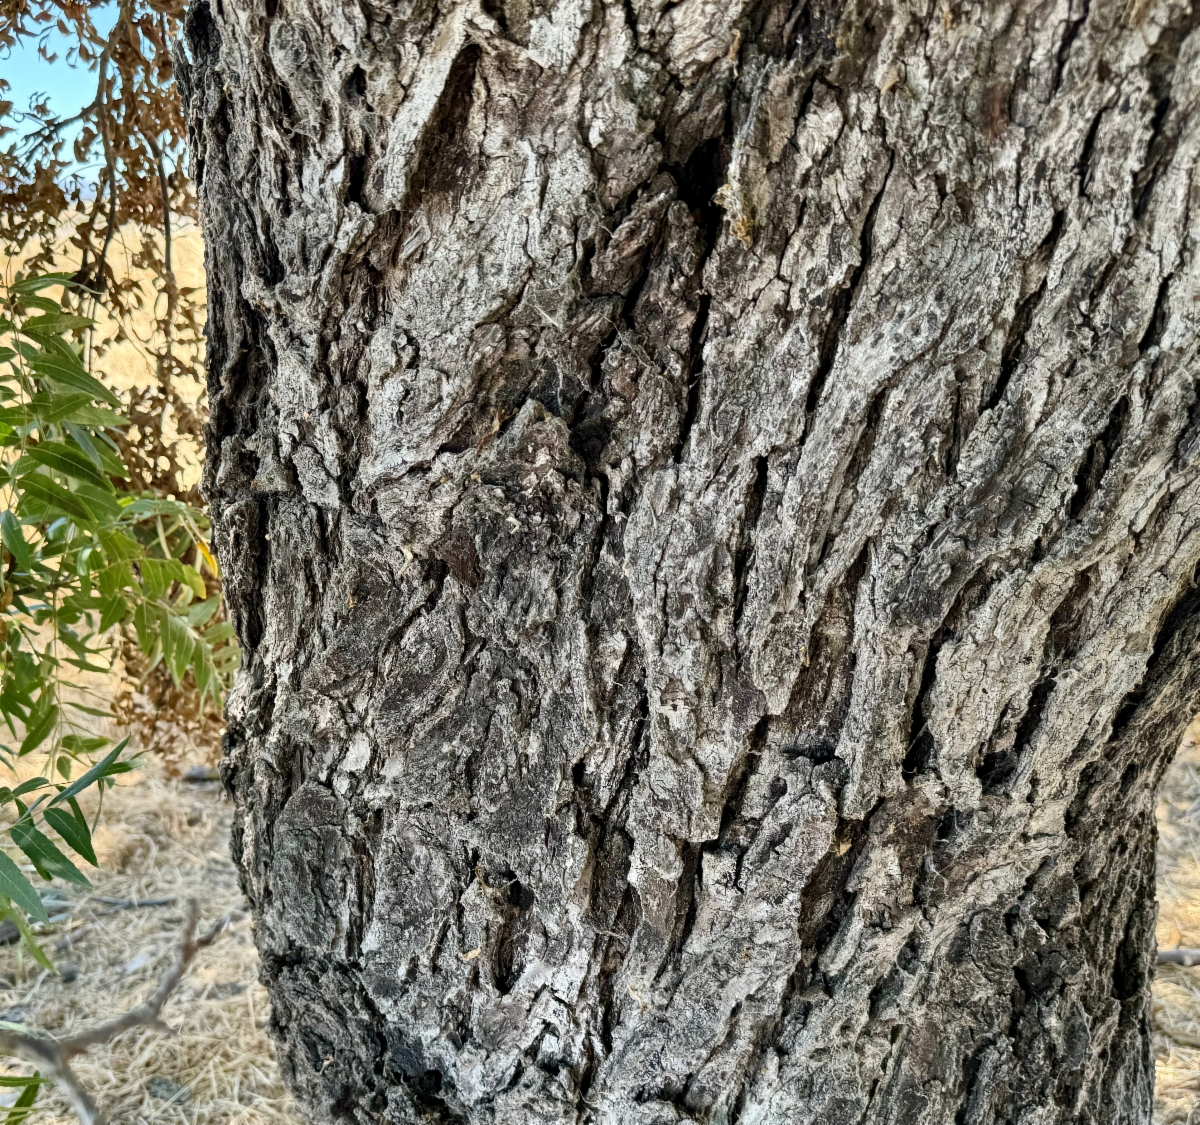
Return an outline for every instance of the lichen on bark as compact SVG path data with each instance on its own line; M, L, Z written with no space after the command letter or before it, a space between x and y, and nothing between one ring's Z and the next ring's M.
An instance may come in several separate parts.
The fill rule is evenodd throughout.
M193 1L182 70L208 247L211 426L207 482L229 601L247 658L231 703L225 777L239 809L234 844L255 919L285 1072L318 1120L483 1123L1037 1123L1150 1121L1147 981L1153 941L1153 790L1197 701L1200 411L1197 406L1200 11L1173 0L854 1L459 0L342 4L335 0Z

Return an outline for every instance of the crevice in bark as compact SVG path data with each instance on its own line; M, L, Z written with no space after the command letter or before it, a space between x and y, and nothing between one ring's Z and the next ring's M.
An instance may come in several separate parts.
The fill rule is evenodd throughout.
M1042 279L1036 290L1018 302L1001 354L998 377L996 383L982 405L981 414L996 407L1003 397L1011 379L1022 359L1033 318L1046 293L1048 271L1044 271ZM1066 212L1058 209L1053 216L1050 229L1036 253L1047 267L1051 261L1065 224Z
M1160 345L1168 316L1169 292L1171 276L1167 275L1161 282L1158 288L1151 316L1146 329L1138 345L1139 354L1145 354L1149 349Z
M1130 418L1130 404L1128 396L1122 395L1112 408L1105 428L1089 449L1075 476L1073 493L1068 503L1068 514L1071 519L1079 519L1098 492L1105 473L1125 437Z
M870 259L872 239L876 217L894 165L895 153L889 152L888 167L881 184L868 207L859 238L859 262L854 268L846 284L830 301L829 317L818 354L818 362L810 384L805 408L810 420L817 408L826 383L834 364L841 336L847 324L857 290Z
M1182 126L1179 113L1171 117L1171 92L1183 42L1200 24L1200 6L1188 5L1181 23L1163 29L1152 50L1147 71L1149 94L1155 99L1150 124L1150 134L1142 166L1133 174L1131 190L1134 218L1140 220L1145 217L1155 186L1174 158Z
M710 305L710 296L703 293L700 298L699 306L692 330L691 357L687 387L686 403L673 456L673 460L678 464L681 460L693 427L699 414L701 383L703 372L703 347Z
M715 249L723 224L723 210L714 202L717 191L725 181L731 149L728 133L729 121L726 114L723 133L700 145L681 168L670 169L676 182L678 197L690 210L699 230L702 241L701 259L696 269L696 276L702 285L705 268ZM701 291L691 331L686 402L672 459L679 464L699 413L704 348L712 296Z
M738 628L742 617L749 584L749 577L754 565L756 532L767 488L769 464L766 455L755 459L755 473L746 499L742 527L741 542L734 560L733 575L734 601L732 630L736 654Z
M744 860L759 825L759 820L742 820L742 812L748 784L761 759L770 727L770 717L763 716L750 734L746 752L731 771L726 787L717 840L705 843L703 851L733 851L736 856L733 885L740 888Z
M1079 182L1079 196L1088 197L1088 181L1091 171L1092 162L1098 131L1108 107L1104 107L1098 112L1093 120L1085 137L1077 165L1077 171Z
M408 195L404 202L404 212L409 215L416 214L431 195L456 195L464 189L476 166L477 158L466 141L466 130L473 103L472 92L481 52L479 47L473 44L464 48L452 64L434 110L422 134L418 150L413 159Z
M1090 0L1084 0L1080 16L1074 19L1068 19L1056 54L1054 75L1051 88L1051 96L1056 95L1060 87L1063 74L1073 45L1087 19L1090 9Z
M1142 708L1152 689L1164 674L1163 665L1164 654L1173 647L1178 636L1185 630L1194 628L1195 622L1200 620L1200 567L1197 567L1183 596L1165 620L1159 630L1141 682L1128 693L1115 715L1108 742L1112 744L1122 739Z
M701 871L702 846L698 844L686 843L681 846L682 871L679 880L675 903L676 916L666 955L654 979L658 981L669 968L680 968L684 949L694 927L697 912Z
M902 763L902 775L906 781L911 781L931 768L936 751L936 744L927 723L927 708L929 698L936 680L936 666L938 657L944 644L952 636L944 624L936 630L927 646L918 689L911 711L908 748Z

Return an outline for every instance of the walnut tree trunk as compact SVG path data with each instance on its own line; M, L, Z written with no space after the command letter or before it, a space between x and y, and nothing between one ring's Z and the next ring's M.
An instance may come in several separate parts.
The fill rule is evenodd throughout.
M1175 0L359 0L194 0L181 67L208 246L211 431L206 483L245 665L231 699L225 778L238 806L234 848L252 906L284 1072L317 1121L518 1125L1148 1123L1151 1112L1148 991L1154 932L1154 789L1200 699L1200 361L1200 10Z

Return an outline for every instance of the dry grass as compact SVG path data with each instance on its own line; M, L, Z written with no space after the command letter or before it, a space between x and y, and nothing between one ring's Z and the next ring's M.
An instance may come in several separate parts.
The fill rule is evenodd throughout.
M101 866L92 896L81 895L67 922L45 928L43 942L69 983L42 970L15 945L0 950L0 1018L54 1033L68 1033L140 1002L170 961L183 919L182 903L193 896L200 901L202 923L230 912L234 922L213 947L202 952L164 1012L177 1035L142 1028L79 1060L77 1070L115 1125L174 1123L195 1125L287 1125L301 1120L282 1086L265 1026L270 1002L257 980L257 959L247 915L228 853L229 807L215 783L198 786L170 780L153 760L107 795L97 845ZM75 1121L62 1098L48 1089L30 1123L62 1125ZM173 898L176 904L114 911L97 896L119 899Z
M1161 786L1157 814L1159 827L1158 872L1159 915L1157 933L1160 948L1200 947L1200 720L1190 726L1178 755ZM1156 1125L1200 1125L1200 968L1161 966L1157 971L1154 989L1154 1043L1156 1062Z

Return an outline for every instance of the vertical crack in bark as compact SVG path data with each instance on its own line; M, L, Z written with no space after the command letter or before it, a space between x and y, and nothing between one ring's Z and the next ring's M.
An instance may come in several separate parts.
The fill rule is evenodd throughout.
M859 259L846 284L830 302L829 317L818 354L818 362L811 381L806 401L806 414L810 420L817 410L821 396L835 361L840 340L850 315L858 288L870 259L875 220L895 162L895 153L889 149L887 167L881 185L868 206L859 237Z
M1048 270L1043 270L1042 279L1035 291L1019 301L1007 333L1001 356L997 381L982 405L981 413L994 409L1003 398L1012 377L1020 365L1027 343L1027 339L1034 317L1046 294ZM1066 211L1058 210L1053 215L1050 230L1038 250L1037 256L1047 267L1051 261L1065 225Z

